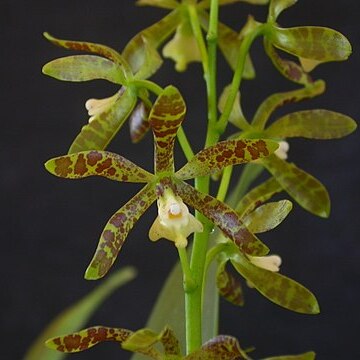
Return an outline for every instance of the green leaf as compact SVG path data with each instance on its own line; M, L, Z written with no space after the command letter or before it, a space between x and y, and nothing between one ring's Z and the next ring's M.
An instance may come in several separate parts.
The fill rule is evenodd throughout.
M172 86L167 86L159 96L155 102L149 114L149 121L154 135L155 145L155 173L166 172L173 172L174 170L173 148L177 132L184 118L186 111L186 105L178 89Z
M279 225L288 215L292 208L292 203L287 200L282 200L280 201L266 204L258 207L252 212L246 216L243 220L249 230L253 233L260 233L265 232L271 230Z
M291 355L277 356L264 359L262 360L314 360L316 355L313 351L298 355Z
M130 65L133 73L136 74L143 66L147 66L146 62L149 55L148 46L156 49L173 33L180 21L180 11L174 10L159 21L135 35L127 44L122 54Z
M156 196L153 185L150 183L143 188L120 209L112 216L106 225L102 233L96 250L92 260L86 271L85 276L86 280L96 280L104 276L109 270L115 261L120 250L127 237L128 234L138 220L148 208L155 200Z
M59 80L76 82L89 81L89 80L102 79L118 84L124 84L126 80L121 68L119 65L111 61L101 57L92 55L77 55L75 56L70 56L56 59L44 65L42 71L43 73Z
M184 180L216 173L217 172L228 166L240 164L256 160L271 155L278 147L278 143L272 140L254 139L250 140L242 139L240 140L228 140L220 142L199 152L186 164L176 173L177 178Z
M229 259L227 259L220 262L218 266L216 282L217 283L217 287L221 296L231 303L238 306L244 306L244 297L240 281L236 278L231 273L226 270L226 265Z
M318 216L325 218L329 216L330 210L330 202L329 195L325 187L316 179L311 175L299 168L294 164L288 163L275 155L267 159L262 160L264 165L267 169L277 180L284 190L288 192L298 204L308 211Z
M276 194L282 191L281 185L277 182L275 178L272 177L266 181L254 188L245 195L238 203L235 209L238 214L242 218L250 212L252 211L258 206L262 204Z
M123 157L117 154L104 151L93 151L87 151L76 153L70 155L62 156L48 160L45 164L46 169L51 173L57 176L72 179L77 179L92 176L101 176L112 180L124 182L146 183L152 181L155 176Z
M260 293L271 301L285 308L299 313L310 314L317 314L320 312L318 303L314 295L310 291L300 284L291 279L276 272L273 272L256 266L246 259L244 255L236 254L231 259L231 261L236 270L256 288Z
M238 342L236 338L229 336L224 335L220 335L205 343L200 349L184 357L184 360L236 360L244 360L248 358L244 352L240 347Z
M274 111L285 104L294 103L307 99L312 98L321 94L325 91L325 84L323 80L319 80L312 83L305 87L295 90L286 92L282 92L273 94L264 100L259 107L255 114L251 125L260 130L263 130L267 122ZM280 135L276 134L275 137L280 138Z
M129 118L130 136L133 143L137 143L141 141L150 128L150 124L148 118L150 110L144 103L145 102L140 102L136 107L132 113Z
M224 203L216 199L209 195L200 192L185 182L181 181L176 184L178 195L188 204L200 212L214 223L227 237L231 239L240 250L248 254L259 256L266 255L269 250L257 237L248 230L233 209Z
M43 331L33 343L25 355L24 360L59 360L64 358L64 354L47 349L44 344L47 339L62 334L76 331L83 327L93 313L111 293L131 280L136 276L136 270L132 267L126 267L117 271L90 293L57 316Z
M283 138L292 137L302 137L314 139L331 139L343 137L355 131L357 126L354 120L343 114L331 111L318 109L320 110L311 110L295 112L284 116L275 121L265 132L266 136Z
M286 9L294 5L298 0L272 0L270 1L269 14L269 20L273 21L277 21L276 20L281 13Z
M274 26L269 35L271 41L274 46L282 50L298 57L314 60L322 63L332 61L342 61L348 58L352 51L351 45L344 35L332 29L321 27L307 26L288 28L285 29Z
M264 41L264 48L266 53L269 57L275 67L285 78L298 84L307 85L311 84L313 80L309 74L298 64L293 61L281 57L278 53L275 48L265 36Z
M71 50L80 51L91 53L94 53L101 56L113 61L121 67L123 71L127 78L131 78L132 74L129 65L119 52L107 46L95 43L69 40L59 39L52 36L46 32L42 35L48 40L55 45Z
M163 8L168 9L173 9L179 6L179 4L177 1L173 0L137 0L136 5L141 6L151 6Z
M87 150L104 150L117 133L133 110L137 99L136 93L130 88L122 88L119 92L116 99L112 105L96 115L94 117L89 123L82 127L80 132L72 143L68 152L69 154Z

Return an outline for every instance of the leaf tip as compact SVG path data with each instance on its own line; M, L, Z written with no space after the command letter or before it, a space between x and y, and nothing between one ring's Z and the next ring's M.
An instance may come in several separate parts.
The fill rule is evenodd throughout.
M101 278L102 277L99 273L98 268L93 267L91 264L90 264L86 270L84 276L85 279L88 280L97 280Z

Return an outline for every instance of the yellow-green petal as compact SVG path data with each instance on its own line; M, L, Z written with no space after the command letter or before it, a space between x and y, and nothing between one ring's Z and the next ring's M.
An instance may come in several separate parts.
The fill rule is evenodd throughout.
M119 130L133 110L136 104L137 98L136 94L131 88L122 88L119 92L116 100L109 108L98 114L93 118L91 122L83 126L80 132L72 143L68 152L69 154L87 150L104 150Z
M286 9L294 5L299 0L272 0L270 1L269 12L269 20L273 21L277 21L276 20L281 13Z
M299 313L310 314L317 314L320 312L318 303L314 295L302 285L287 277L276 272L273 272L256 266L246 259L244 255L239 254L232 256L231 261L236 270L256 288L260 293L273 302L285 308Z
M346 115L328 110L319 109L317 110L311 110L295 112L284 116L278 119L266 129L265 134L270 137L278 137L282 138L291 137L301 137L313 139L331 139L343 137L355 131L357 125L355 121Z
M280 159L275 155L274 155L267 159L262 160L264 165L270 173L274 176L276 180L289 195L301 206L308 211L318 216L325 218L329 216L330 210L330 200L329 195L324 185L311 175L299 168L294 164L285 161Z
M260 206L246 216L243 220L249 230L254 233L260 233L269 231L276 227L283 222L291 210L292 208L292 203L287 200L281 200L281 201L269 203Z
M152 184L148 184L141 190L110 218L102 233L95 253L86 271L85 276L86 280L96 280L106 275L109 270L115 261L126 239L128 234L138 220L153 202L155 201L156 197L154 189Z
M51 173L59 177L62 177L70 179L78 179L93 176L101 176L112 180L124 182L146 183L152 181L154 177L154 175L141 168L127 159L117 154L104 151L86 151L58 157L48 160L45 164L46 169Z
M242 139L240 140L228 140L220 142L215 145L205 149L196 154L195 156L176 173L177 177L184 180L216 173L226 167L232 165L245 163L269 156L271 154L278 148L278 143L272 140L254 139L250 140Z

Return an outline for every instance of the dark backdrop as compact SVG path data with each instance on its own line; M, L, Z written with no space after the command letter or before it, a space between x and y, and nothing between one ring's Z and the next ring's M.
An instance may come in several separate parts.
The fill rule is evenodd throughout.
M20 359L31 342L52 317L94 287L94 283L83 280L83 273L93 253L102 227L111 214L136 192L137 186L129 184L122 185L101 179L72 182L52 177L43 168L44 160L65 153L70 142L87 118L83 104L87 98L111 96L115 89L111 84L100 82L76 84L58 82L41 74L41 66L51 59L69 54L45 41L41 34L46 31L63 38L80 39L103 43L121 49L135 32L159 19L165 13L162 9L136 8L132 1L109 0L105 1L14 1L4 0L1 7L1 130L1 265L1 321L2 359ZM242 310L222 303L221 332L236 335L244 346L257 346L259 357L272 354L297 353L312 349L317 351L319 359L360 358L358 343L359 317L358 311L359 281L359 169L358 164L359 148L358 133L347 138L328 142L291 141L290 159L320 179L328 187L332 200L332 214L329 220L319 219L296 207L285 223L271 235L261 237L269 243L273 251L282 255L284 263L282 272L305 284L317 294L323 312L318 316L305 316L291 313L272 304L251 289L246 290L247 306ZM112 296L96 314L90 323L127 327L133 330L142 327L165 277L176 259L176 254L169 242L162 241L154 245L148 241L146 233L155 215L155 206L148 215L142 218L131 233L115 266L134 264L141 271L137 279ZM326 78L328 90L325 95L301 105L302 109L320 107L345 113L359 119L359 40L358 17L360 9L358 1L303 0L281 16L281 24L285 26L309 24L333 27L347 35L354 46L354 53L348 62L325 64L313 73L316 78ZM183 91L188 107L185 129L193 122L189 135L198 150L203 140L201 132L196 131L205 121L204 87L199 64L191 65L189 73L175 74L172 62L167 61L156 79L161 85L174 84ZM257 80L244 83L244 107L246 114L251 115L261 100L274 91L283 91L292 87L274 70L257 41L252 52L258 75ZM152 160L151 141L149 135L142 145L130 146L126 125L110 148L151 169ZM221 18L238 30L250 11L263 21L265 14L264 9L239 4L222 10ZM129 355L110 343L75 357L79 359L95 359L97 355L126 359ZM230 73L224 65L219 81L223 86L230 81ZM297 108L289 106L287 111Z

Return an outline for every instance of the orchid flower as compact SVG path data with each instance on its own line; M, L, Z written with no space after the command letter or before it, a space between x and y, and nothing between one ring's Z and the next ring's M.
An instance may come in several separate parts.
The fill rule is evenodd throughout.
M225 233L242 252L255 256L262 256L268 252L268 248L248 230L234 210L224 203L209 195L200 192L184 181L197 177L208 175L229 166L244 163L268 156L277 149L278 144L270 140L255 139L249 140L244 139L223 141L201 151L179 170L175 173L174 166L173 148L177 131L183 120L186 110L185 102L176 88L168 85L161 93L154 104L149 115L149 122L155 139L155 173L152 174L119 155L110 152L93 150L80 152L51 159L45 165L48 171L57 176L72 179L76 179L92 176L102 176L116 181L142 183L146 184L141 190L110 218L102 233L94 256L85 274L86 279L97 279L105 275L114 262L129 232L136 222L156 199L159 207L158 216L150 230L150 238L154 241L160 238L165 238L174 242L177 247L186 247L187 237L193 232L202 231L202 224L189 213L187 204L201 212Z
M142 101L149 102L147 90L141 86L141 81L151 76L161 66L162 61L159 55L143 38L139 39L129 59L123 56L115 50L107 46L88 42L57 39L44 32L45 37L55 45L71 50L87 52L95 55L81 55L69 56L53 60L43 66L43 73L59 80L75 82L80 82L101 79L120 85L120 89L112 96L102 99L90 99L86 101L85 106L88 111L89 117L88 124L84 125L70 147L68 154L88 150L104 150L125 122L133 113L139 114L135 107L139 97Z

